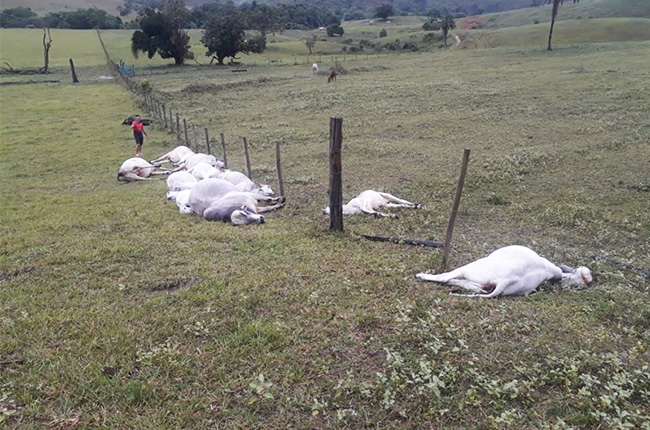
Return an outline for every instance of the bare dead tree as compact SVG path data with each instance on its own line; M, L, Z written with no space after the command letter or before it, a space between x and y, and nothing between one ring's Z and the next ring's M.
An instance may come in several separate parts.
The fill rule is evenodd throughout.
M49 27L45 28L44 26L43 30L44 32L43 36L44 58L44 66L38 70L39 72L45 74L49 73L49 52L52 44L52 40Z

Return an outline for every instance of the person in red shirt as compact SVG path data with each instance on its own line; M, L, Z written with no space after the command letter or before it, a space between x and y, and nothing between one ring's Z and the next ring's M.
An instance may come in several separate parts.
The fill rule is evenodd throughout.
M144 124L140 121L141 119L139 115L136 115L134 120L131 125L136 143L136 157L142 157L142 147L144 140L144 136L148 137L146 132L144 129Z

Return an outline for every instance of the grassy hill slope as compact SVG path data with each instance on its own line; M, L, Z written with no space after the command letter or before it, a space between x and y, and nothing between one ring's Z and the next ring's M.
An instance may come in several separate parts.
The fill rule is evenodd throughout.
M566 2L560 7L557 18L558 21L584 19L600 18L633 17L650 18L650 1L646 0L583 0L577 4ZM470 26L477 28L491 29L522 26L532 24L536 22L542 23L551 21L551 7L534 7L461 19L457 23L459 28L466 28Z

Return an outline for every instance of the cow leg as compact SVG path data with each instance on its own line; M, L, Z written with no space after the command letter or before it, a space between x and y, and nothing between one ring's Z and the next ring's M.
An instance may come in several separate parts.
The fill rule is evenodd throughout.
M150 173L152 175L169 175L173 172L169 170L155 170Z
M399 215L395 214L390 214L377 211L370 209L364 208L360 208L360 211L364 214L368 215L372 215L376 217L384 217L395 218L399 218Z
M258 207L256 213L263 213L278 209L279 209L285 206L285 204L283 201L282 203L278 203L274 205L270 206L264 206Z
M386 207L397 208L401 207L416 208L420 208L424 207L420 204L411 202L397 197L391 194L387 193L380 193L381 195L388 203L386 203Z

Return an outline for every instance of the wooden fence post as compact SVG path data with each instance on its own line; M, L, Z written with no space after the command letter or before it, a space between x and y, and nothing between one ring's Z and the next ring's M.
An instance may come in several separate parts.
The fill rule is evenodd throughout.
M196 127L193 123L192 128L193 135L195 146L195 152L201 152L199 151L199 147L198 136L196 131Z
M69 61L71 69L72 77L72 82L75 83L79 83L76 73L73 61L72 57L71 59L70 57Z
M444 272L447 270L448 259L454 225L460 202L463 187L468 165L470 152L470 148L465 148L462 163L461 170L456 190L456 192L450 217L445 238L443 250L442 265L441 271Z
M279 194L280 196L284 196L284 189L282 176L281 163L280 147L281 145L280 141L275 141L276 155L276 167L278 179L279 189Z
M167 129L167 117L165 104L162 104L161 109L162 107L162 115L163 119L164 129Z
M225 168L228 168L227 154L226 149L225 138L223 133L220 133L220 137L222 149L222 153L224 165Z
M342 185L342 168L341 159L342 137L342 126L343 118L339 117L330 117L330 179L329 190L330 226L330 230L339 231L343 231L343 221L342 204L343 200Z
M174 126L173 115L171 107L170 107L169 111L169 115L170 127L171 132L174 132Z
M246 167L247 171L247 176L251 179L252 179L249 153L248 148L248 143L246 137L242 137L244 151Z
M183 118L183 123L185 142L185 144L189 149L190 145L188 136L187 123L185 118Z
M211 155L211 150L209 136L207 126L205 129L204 127L205 133L205 134L207 153L209 155Z
M180 119L180 115L177 111L176 116L176 124L177 140L181 141L180 140Z

